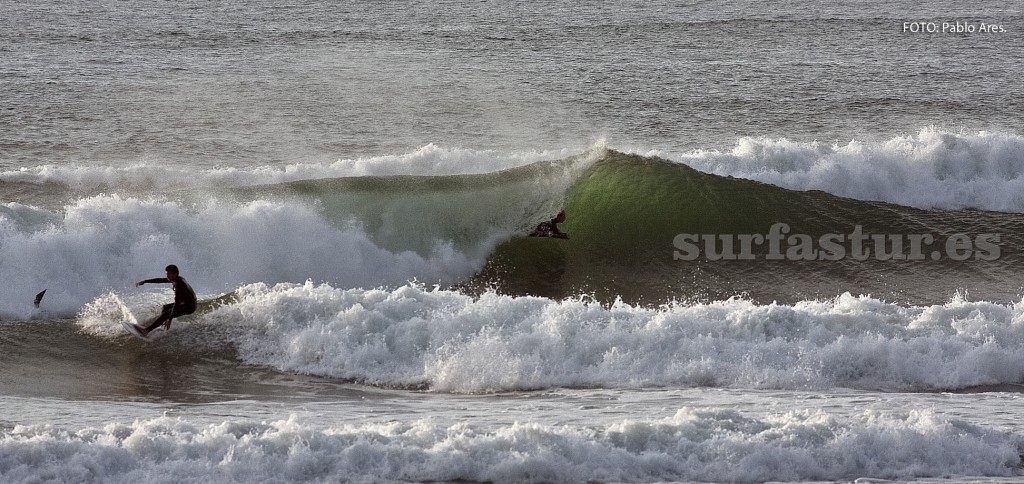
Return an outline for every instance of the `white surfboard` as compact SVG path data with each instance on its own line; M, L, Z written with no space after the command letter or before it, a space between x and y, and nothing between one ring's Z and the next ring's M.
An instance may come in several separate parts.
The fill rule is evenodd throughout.
M120 322L125 329L131 334L135 337L141 340L148 342L152 342L152 339L146 336L143 336L142 334L135 325L126 320L121 320Z

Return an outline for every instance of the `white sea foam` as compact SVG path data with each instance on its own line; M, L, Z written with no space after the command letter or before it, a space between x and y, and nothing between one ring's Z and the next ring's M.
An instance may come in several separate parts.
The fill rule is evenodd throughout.
M324 219L317 209L298 202L256 201L246 203L212 200L195 207L176 202L147 200L108 195L80 199L60 212L42 213L37 209L18 207L0 213L0 272L5 278L0 297L0 319L28 319L35 313L31 303L35 293L48 288L43 307L53 316L74 314L85 304L111 289L126 291L139 279L161 276L165 265L175 262L196 291L206 294L225 292L247 282L328 281L338 287L375 287L381 285L401 285L413 279L431 282L453 282L472 274L482 263L489 248L481 247L473 254L464 254L442 239L424 253L386 250L359 227L341 227Z
M559 301L533 297L515 297L486 293L477 299L457 292L410 285L393 290L336 289L328 285L308 283L275 285L255 284L239 288L236 301L195 318L191 324L199 345L209 330L228 333L244 362L292 372L335 377L386 386L426 386L436 392L469 393L571 387L716 386L771 389L822 389L839 387L889 391L953 389L992 384L1013 384L1024 380L1024 303L1004 305L955 298L946 304L927 307L906 307L847 294L830 301L810 301L791 305L758 305L740 298L705 304L679 304L658 308L633 307L620 303L609 307L579 299Z
M346 159L329 162L305 162L274 166L233 167L198 169L194 166L143 162L118 166L69 163L50 164L0 172L0 181L30 183L57 183L81 190L120 188L164 189L168 188L244 186L315 179L362 176L410 175L434 176L489 173L547 160L560 159L579 154L580 150L506 153L445 147L429 144L413 152L404 154ZM598 143L597 150L604 145Z
M681 409L668 419L630 419L609 425L578 427L520 423L487 428L461 423L448 426L429 420L334 426L320 420L312 426L296 418L267 422L231 421L206 426L166 417L96 428L67 429L48 426L18 426L0 433L0 477L6 482L219 482L346 481L353 482L410 481L575 482L651 481L760 482L771 480L836 480L868 477L884 479L947 476L1016 476L1021 438L956 420L945 420L925 410L900 414L868 413L846 420L810 410L756 418L731 410Z
M980 132L973 134L947 132L934 128L924 128L915 136L902 136L879 142L850 141L846 144L818 142L795 142L784 139L742 138L730 152L698 151L678 155L650 152L646 154L664 156L709 173L755 180L797 190L822 190L836 195L863 200L880 201L921 208L960 209L967 208L1011 212L1024 212L1024 136L995 132Z

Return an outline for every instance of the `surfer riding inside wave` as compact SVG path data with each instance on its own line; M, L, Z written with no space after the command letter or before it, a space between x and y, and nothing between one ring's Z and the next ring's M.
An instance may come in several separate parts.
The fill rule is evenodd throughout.
M542 222L528 235L531 237L546 237L568 239L568 234L560 230L557 225L564 222L566 218L564 210L558 213L555 217L548 221Z

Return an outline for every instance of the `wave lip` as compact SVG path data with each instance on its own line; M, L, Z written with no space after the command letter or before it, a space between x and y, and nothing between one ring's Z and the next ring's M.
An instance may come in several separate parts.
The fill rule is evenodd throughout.
M303 180L371 176L446 176L490 173L523 166L547 160L564 158L580 152L570 150L513 153L445 147L429 144L405 154L340 159L333 162L298 162L280 166L229 167L200 169L168 163L135 163L119 167L76 164L50 164L0 172L0 181L12 183L46 184L51 183L62 185L81 191L116 189L164 189L235 187L284 183ZM597 142L592 149L601 150L603 142Z

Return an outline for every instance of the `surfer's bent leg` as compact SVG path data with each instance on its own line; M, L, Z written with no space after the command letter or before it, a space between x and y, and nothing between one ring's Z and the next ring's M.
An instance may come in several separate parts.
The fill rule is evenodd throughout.
M175 304L168 304L163 306L161 314L145 329L147 333L159 327L170 319L194 313L197 308L187 306L175 308Z
M155 329L174 316L173 314L174 304L167 304L162 307L161 314L147 327L145 329L147 333Z

